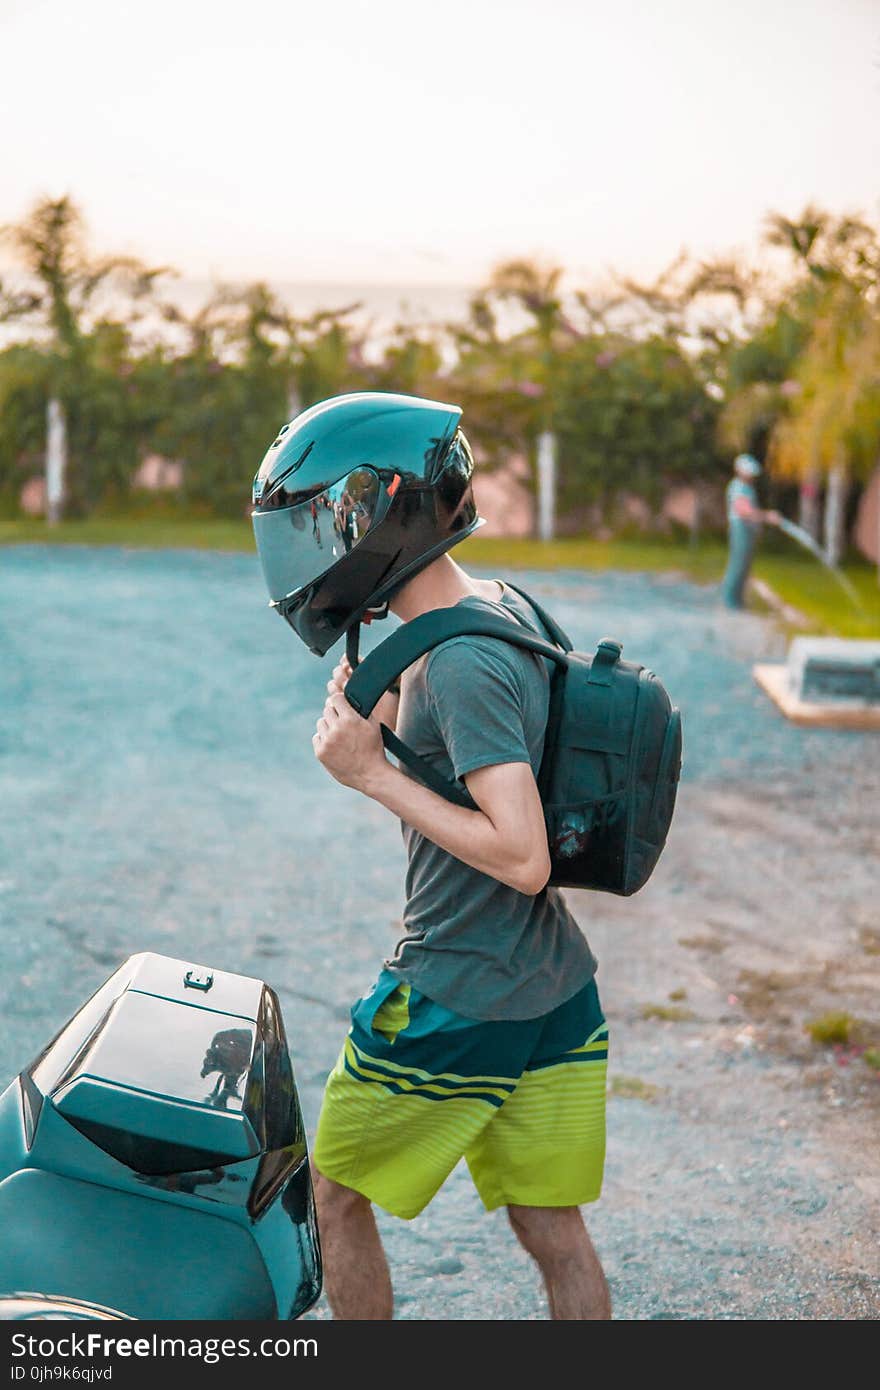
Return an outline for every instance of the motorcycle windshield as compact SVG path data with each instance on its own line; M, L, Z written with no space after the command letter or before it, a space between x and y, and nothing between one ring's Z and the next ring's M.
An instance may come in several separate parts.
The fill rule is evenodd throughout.
M380 499L379 476L370 468L359 468L324 490L292 506L266 511L255 511L252 515L257 547L270 598L276 605L314 582L354 549L373 524Z

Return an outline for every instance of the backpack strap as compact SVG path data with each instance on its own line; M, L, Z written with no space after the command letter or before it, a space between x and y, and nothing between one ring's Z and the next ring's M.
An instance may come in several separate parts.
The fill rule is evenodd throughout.
M435 770L433 766L400 739L384 724L380 726L383 743L387 750L409 768L428 787L443 798L471 810L478 809L466 786L457 779L447 779Z
M365 718L369 717L382 694L414 662L440 644L455 637L469 635L493 637L538 653L563 667L567 665L567 654L512 619L497 613L487 613L454 605L424 614L399 627L361 661L346 684L345 695L350 705ZM453 803L476 809L475 803L460 781L445 778L387 727L381 725L384 746L435 792Z
M564 700L564 666L557 665L551 677L550 685L547 722L544 739L544 750L537 778L537 784L542 802L547 800L553 775L554 752L562 720ZM505 580L505 585L518 594L527 604L546 629L551 639L564 653L573 651L573 644L567 633L545 609L525 590ZM508 610L520 622L524 622L514 610Z
M504 584L518 594L529 604L543 624L553 641L565 652L571 652L573 648L573 643L566 632L546 610L529 594L521 588L505 580Z
M408 766L433 790L445 798L452 800L471 809L475 808L473 801L465 789L456 782L450 782L435 771L432 766L422 759L390 730L386 725L380 725L384 746L402 762ZM353 673L360 665L359 649L360 633L360 620L347 629L346 656Z
M455 637L469 635L493 637L536 652L562 666L567 666L567 654L512 618L455 605L423 614L400 626L362 660L346 685L345 694L352 707L365 718L369 717L382 694L413 663L435 647Z

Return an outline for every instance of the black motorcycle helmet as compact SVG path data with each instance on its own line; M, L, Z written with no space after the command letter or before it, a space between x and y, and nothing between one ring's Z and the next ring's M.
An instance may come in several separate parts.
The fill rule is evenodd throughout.
M384 616L389 598L402 583L481 525L472 491L473 456L459 427L460 407L403 395L366 392L333 397L308 409L283 427L263 458L254 482L252 516L259 555L272 604L314 653L322 655L364 615Z

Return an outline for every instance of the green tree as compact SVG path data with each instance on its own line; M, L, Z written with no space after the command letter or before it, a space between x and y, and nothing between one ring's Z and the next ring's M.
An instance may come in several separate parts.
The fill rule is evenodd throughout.
M439 344L431 328L415 329L405 324L396 324L386 342L380 359L372 364L363 363L368 389L401 393L431 398L443 392L444 384L441 379L443 360Z
M831 563L840 563L845 545L846 497L852 477L865 476L875 466L880 440L878 397L880 390L880 244L876 230L858 217L839 218L810 207L796 224L776 215L769 219L767 235L770 244L787 247L797 259L802 283L796 296L805 330L793 373L794 390L773 428L769 448L770 463L780 474L798 477L814 487L818 477L826 480L825 523L825 553Z
M49 364L45 353L31 344L16 344L0 352L0 504L4 513L14 515L17 510L19 494L25 481L42 470L46 441L46 404L49 397Z
M694 365L677 344L659 336L640 341L605 335L584 340L567 356L558 381L556 422L560 440L561 504L572 511L596 504L607 519L614 520L617 501L623 494L636 494L657 512L670 485L718 475L719 459L714 440L717 406L706 393Z
M6 389L6 409L0 431L6 438L0 452L20 460L32 457L32 421L17 439L13 431L23 426L20 413L10 407L10 390L29 400L31 410L36 399L42 397L42 419L48 398L57 398L66 414L70 462L68 485L70 510L82 513L107 494L126 490L134 465L131 395L124 380L131 367L131 331L149 302L154 302L157 279L164 273L129 257L95 257L89 252L83 215L70 197L40 199L20 222L1 229L22 271L25 283L0 285L0 320L32 335L29 355L16 358ZM27 382L20 374L30 372Z
M581 336L565 310L561 292L563 269L522 258L498 264L487 283L470 301L468 321L452 333L459 360L450 377L469 419L475 422L474 434L490 466L514 450L530 459L533 487L537 482L537 449L541 434L549 435L551 449L555 449L554 426L560 365L572 343ZM500 326L506 318L510 331L503 333Z
M350 316L361 307L357 302L338 309L321 311L308 317L292 321L294 371L293 376L297 407L304 408L335 395L362 388L364 380L363 338L355 329Z

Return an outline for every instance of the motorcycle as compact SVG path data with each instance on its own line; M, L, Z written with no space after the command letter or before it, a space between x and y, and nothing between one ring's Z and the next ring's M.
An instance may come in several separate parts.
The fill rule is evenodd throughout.
M256 1320L298 1318L315 1302L321 1290L321 1260L304 1127L278 998L265 982L148 953L134 954L104 983L0 1097L0 1319L95 1317L147 1319Z

